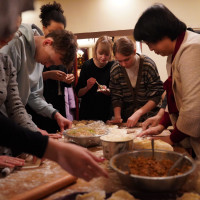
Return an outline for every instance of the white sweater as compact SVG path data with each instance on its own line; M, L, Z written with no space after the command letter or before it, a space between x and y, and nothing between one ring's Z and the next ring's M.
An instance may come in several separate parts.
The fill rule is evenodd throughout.
M186 33L184 39L176 55L172 64L172 70L173 78L172 87L174 94L177 107L179 111L179 116L176 123L177 128L182 132L190 136L190 141L193 148L197 156L200 156L200 35L186 30Z

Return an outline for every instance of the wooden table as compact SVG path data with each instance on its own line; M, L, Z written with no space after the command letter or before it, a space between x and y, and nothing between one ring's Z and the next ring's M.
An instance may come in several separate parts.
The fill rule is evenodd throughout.
M34 169L19 170L15 170L12 174L4 178L0 178L0 200L6 200L11 198L18 194L25 192L34 188L53 181L67 175L68 173L62 169L59 165L49 160L45 160L42 165L38 168ZM62 189L42 199L49 200L56 199L56 198L70 194L74 192L84 192L91 191L95 189L99 189L106 190L106 192L112 192L124 187L120 183L120 182L117 176L113 171L109 169L108 162L107 160L100 164L104 168L108 169L110 178L108 179L102 177L96 178L88 182L81 179L78 179L76 183ZM103 156L102 147L96 147L90 149L95 155L99 156Z
M101 167L106 168L109 174L109 179L103 177L95 178L89 182L87 182L81 179L78 179L76 183L53 194L43 199L48 200L56 199L56 198L77 192L90 192L96 190L104 190L108 193L114 192L120 189L125 189L125 188L121 183L117 175L114 171L110 169L108 160L105 160L104 162L100 164ZM97 156L103 156L102 147L99 146L99 147L90 148L91 151Z
M5 178L0 178L0 200L6 200L11 198L18 194L23 193L34 188L53 181L62 177L68 174L67 172L63 170L60 166L53 162L46 159L41 166L37 169L17 170ZM41 199L47 200L51 200L59 198L63 196L77 192L88 192L96 190L104 190L108 193L114 192L120 189L126 189L126 187L122 185L116 173L109 168L109 163L106 159L104 162L100 164L102 167L107 169L109 173L109 178L107 179L102 177L96 178L88 182L81 179L78 179L76 183L66 187L49 195ZM101 145L100 147L89 148L96 156L102 156L103 154ZM179 148L175 150L183 153L184 149Z
M20 194L39 186L40 186L44 184L49 183L62 177L68 175L68 173L60 168L60 166L53 162L48 160L45 160L41 166L37 168L33 169L20 170L16 170L5 178L0 178L0 199L3 200L11 199L13 197L18 194Z

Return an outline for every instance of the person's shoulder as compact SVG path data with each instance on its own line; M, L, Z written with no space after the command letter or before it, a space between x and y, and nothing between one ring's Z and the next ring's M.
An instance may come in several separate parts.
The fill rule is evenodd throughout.
M143 62L142 72L144 73L153 74L158 74L158 70L156 65L154 61L149 57L145 55L142 55L143 59L144 59ZM141 60L141 57L140 58Z
M200 49L200 34L194 32L188 31L186 31L184 39L178 51L174 60L174 62L179 62L180 59L188 59L190 56L199 55Z
M155 63L151 58L146 55L140 55L140 59L143 58L143 59L144 66L148 67L146 66L152 66L150 67L156 68L156 64Z
M114 61L110 61L106 64L105 68L106 66L106 70L109 70L110 72L112 65L113 67Z
M42 35L44 35L42 31L39 27L34 24L32 24L31 27L33 30L34 32L34 30L37 31L38 35L44 36Z
M18 37L14 37L9 43L0 49L1 54L2 53L9 54L9 52L16 53L18 48L20 49L22 44Z
M183 43L182 47L194 45L196 45L194 46L199 45L200 47L200 34L194 32L188 31L186 31L184 41L183 39Z
M94 64L93 58L89 59L83 63L86 65L89 65Z
M112 60L107 63L112 66L113 66L113 64L117 61L114 60Z
M121 67L118 61L113 61L113 63L111 67L111 73L114 71L121 71Z
M23 35L27 36L28 35L31 33L33 34L32 24L22 23L19 27L18 31L20 31Z
M86 61L85 61L81 67L81 69L85 69L89 68L93 65L94 65L93 59L92 58L90 59Z

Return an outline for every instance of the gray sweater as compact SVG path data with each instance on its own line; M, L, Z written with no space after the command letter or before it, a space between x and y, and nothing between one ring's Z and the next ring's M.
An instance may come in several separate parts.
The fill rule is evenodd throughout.
M13 119L17 124L29 129L33 131L37 131L37 127L36 126L32 121L26 111L23 105L19 96L18 87L16 80L16 71L12 64L12 62L8 56L0 53L0 104L1 108L4 103L5 103L6 110L9 118Z
M13 65L17 71L17 80L18 84L19 92L22 102L24 105L28 104L35 112L46 117L50 118L55 110L52 105L46 102L43 96L43 83L42 72L44 66L34 60L36 48L34 38L34 33L30 25L26 24L22 24L19 29L23 35L19 37L15 37L11 42L0 50L1 53L8 54L11 58Z

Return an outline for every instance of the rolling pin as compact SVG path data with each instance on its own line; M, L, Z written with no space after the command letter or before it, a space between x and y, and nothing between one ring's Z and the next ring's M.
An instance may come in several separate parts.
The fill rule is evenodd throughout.
M43 185L33 188L33 189L20 194L16 195L9 200L34 200L41 199L41 198L50 194L62 188L75 182L76 182L77 178L71 175L67 175L63 177L49 183L47 183Z

